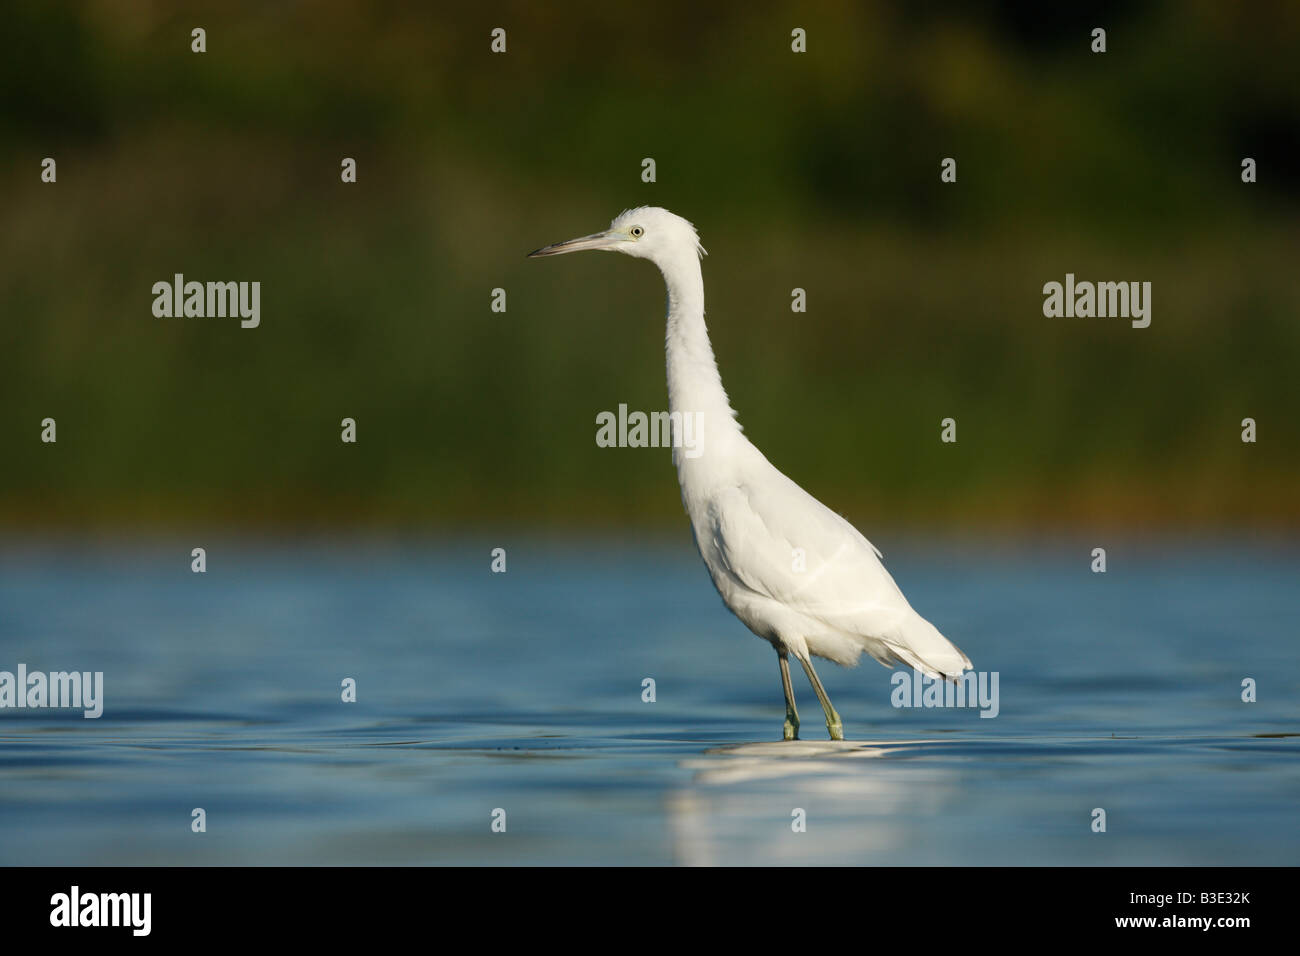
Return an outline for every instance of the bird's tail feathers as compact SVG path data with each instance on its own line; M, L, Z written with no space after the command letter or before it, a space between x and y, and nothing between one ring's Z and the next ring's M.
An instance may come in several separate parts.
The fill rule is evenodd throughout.
M884 643L894 660L881 662L888 664L903 663L932 678L956 679L964 671L972 668L971 661L959 648L946 638L929 622L918 615L913 614L896 640L885 639Z

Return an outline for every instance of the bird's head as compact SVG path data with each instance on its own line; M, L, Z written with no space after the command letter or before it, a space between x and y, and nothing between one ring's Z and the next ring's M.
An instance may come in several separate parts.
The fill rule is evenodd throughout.
M645 206L627 210L614 219L607 230L582 237L549 245L530 253L528 257L541 257L587 250L610 250L641 258L647 258L662 266L667 261L689 254L697 257L706 254L691 222L662 208Z

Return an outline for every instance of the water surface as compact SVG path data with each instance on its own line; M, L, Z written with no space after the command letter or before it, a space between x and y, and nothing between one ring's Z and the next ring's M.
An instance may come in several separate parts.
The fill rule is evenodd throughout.
M976 710L892 708L890 672L868 660L855 670L818 667L851 740L829 744L816 700L795 668L805 740L780 742L783 708L775 654L724 611L688 541L510 545L506 574L489 572L491 541L411 545L208 543L208 573L191 574L188 543L136 546L10 544L0 550L0 669L104 671L105 715L90 721L71 711L0 710L0 864L1294 864L1300 860L1297 661L1299 553L1279 546L1180 543L1111 553L1108 573L1091 574L1087 546L995 551L930 542L887 548L888 565L914 604L999 681L999 716L986 720ZM191 833L191 810L206 810L207 833ZM342 703L340 682L356 679L358 702ZM1256 680L1258 702L1241 701L1241 681ZM1106 810L1106 833L1091 832L1093 808ZM495 809L505 810L506 833L491 832ZM654 678L656 701L642 701L643 679Z

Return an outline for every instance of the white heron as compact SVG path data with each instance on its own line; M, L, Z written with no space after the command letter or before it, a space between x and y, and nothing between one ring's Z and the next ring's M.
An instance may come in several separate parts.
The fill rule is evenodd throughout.
M724 390L706 329L701 258L705 253L692 223L660 207L641 207L621 213L605 231L543 247L529 254L535 258L585 250L609 250L651 260L661 271L667 287L666 355L669 410L675 427L691 415L697 430L696 451L690 455L675 436L672 456L699 552L724 603L751 631L772 644L778 656L786 708L784 739L797 739L799 720L787 662L791 653L800 662L822 706L831 740L843 740L842 723L812 666L812 655L846 666L855 666L863 650L884 665L906 664L933 678L955 679L972 665L966 655L912 608L880 560L882 553L848 522L784 475L744 436Z

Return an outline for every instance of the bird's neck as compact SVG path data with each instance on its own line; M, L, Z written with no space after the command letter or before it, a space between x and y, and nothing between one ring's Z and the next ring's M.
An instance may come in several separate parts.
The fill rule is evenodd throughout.
M704 319L704 292L700 260L693 249L672 260L660 264L667 288L666 360L670 412L693 416L692 421L684 425L687 434L697 437L701 452L700 456L682 455L682 448L674 447L674 459L681 468L683 458L697 460L708 455L709 450L724 444L741 431L723 387Z

